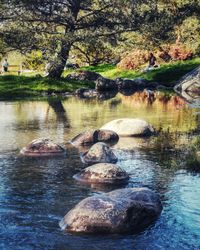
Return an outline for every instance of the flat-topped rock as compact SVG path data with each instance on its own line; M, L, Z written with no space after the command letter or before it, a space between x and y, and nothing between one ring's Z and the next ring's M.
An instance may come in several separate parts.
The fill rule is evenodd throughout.
M100 142L95 144L88 150L88 151L81 156L81 161L82 159L83 163L90 165L98 163L116 163L118 159L117 158L109 146L104 143Z
M70 142L75 146L81 146L93 144L99 142L116 142L119 140L119 136L113 131L107 130L97 130L93 129L86 131L82 133L81 133L73 138Z
M143 120L139 119L133 119L123 118L125 119L120 119L114 120L108 123L101 127L101 129L110 130L114 131L116 133L120 136L149 136L155 133L155 131L153 127L150 124Z
M152 191L146 188L128 188L126 189L121 189L117 190L104 194L97 195L87 198L83 200L70 211L66 215L60 223L62 229L68 232L91 233L122 233L131 231L132 232L143 229L147 226L151 224L160 214L162 210L162 205L158 195Z
M91 166L83 170L79 173L73 176L76 180L87 183L101 183L118 184L122 183L127 182L129 178L128 174L124 170L117 166L113 164L105 163L100 163Z
M66 150L61 146L53 142L52 140L44 138L42 138L34 140L25 147L20 151L21 154L27 156L57 156L62 155L66 153Z

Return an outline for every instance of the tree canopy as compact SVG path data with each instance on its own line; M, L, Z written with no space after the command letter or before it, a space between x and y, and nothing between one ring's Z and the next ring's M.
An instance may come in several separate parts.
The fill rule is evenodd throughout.
M49 67L48 72L49 77L60 77L62 73L72 47L77 49L77 51L87 52L88 47L92 51L93 46L101 39L100 46L105 48L105 44L118 44L122 38L130 41L129 37L134 37L136 33L142 38L142 41L159 47L162 42L179 41L180 39L189 40L185 33L189 33L186 23L190 22L190 27L193 27L194 38L197 38L200 8L200 0L136 0L69 0L0 0L0 37L3 43L10 47L20 50L23 53L40 50L45 60L49 62ZM192 26L195 22L195 28ZM125 32L126 35L121 35Z

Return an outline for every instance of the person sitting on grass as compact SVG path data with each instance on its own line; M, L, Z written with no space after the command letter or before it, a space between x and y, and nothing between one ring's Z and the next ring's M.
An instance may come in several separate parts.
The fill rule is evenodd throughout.
M157 60L155 56L152 54L154 53L150 53L148 61L149 61L149 66L147 67L151 68L156 66L156 60Z
M5 59L2 64L2 71L4 72L8 72L9 63L8 63L7 59Z
M157 60L153 53L150 53L148 60L149 64L148 65L145 69L142 70L142 73L144 73L154 69L154 68L158 68L160 66L157 64L156 63Z

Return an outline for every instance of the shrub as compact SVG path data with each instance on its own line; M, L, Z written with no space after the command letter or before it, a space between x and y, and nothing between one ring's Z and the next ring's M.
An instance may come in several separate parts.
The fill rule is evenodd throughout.
M168 62L171 60L176 60L174 61L181 60L185 60L192 59L193 55L193 52L186 45L179 43L178 44L164 45L163 45L161 49L157 49L154 54L156 56L158 64L159 63ZM126 70L136 69L148 62L148 59L150 51L139 49L135 49L130 52L123 55L121 60L118 64L117 66L121 69L128 69Z
M32 52L26 56L26 59L23 64L26 69L35 70L40 70L44 69L45 65L44 58L43 60L42 52L38 51L34 51Z
M139 50L134 50L129 53L123 57L123 59L116 65L121 69L135 69L149 61L148 60L149 52L145 50L141 50L137 49Z
M174 60L185 60L192 59L193 55L192 51L189 49L184 45L180 43L178 44L173 44L169 46L163 46L163 51L158 54L159 57L166 62L170 61L171 59Z

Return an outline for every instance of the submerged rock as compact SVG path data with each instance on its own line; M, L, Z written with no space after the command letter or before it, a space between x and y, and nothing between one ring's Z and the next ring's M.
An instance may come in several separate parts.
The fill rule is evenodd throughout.
M88 183L105 183L118 184L123 183L127 181L129 177L127 173L124 170L117 166L113 164L104 163L100 163L91 166L83 170L79 173L75 175L74 176L74 177L76 180Z
M143 229L155 220L160 214L162 210L162 205L158 195L152 191L146 188L129 188L123 189L116 190L106 194L102 194L90 197L83 200L70 211L66 215L60 223L62 229L68 232L91 233L122 233L130 231L132 232Z
M62 155L66 153L66 150L61 146L55 143L51 140L49 139L42 138L34 140L25 147L20 151L21 154L27 156L53 156Z
M74 146L81 146L93 144L99 142L116 142L119 140L119 136L114 132L109 130L95 130L91 129L91 130L86 131L82 133L81 133L75 137L70 141Z
M99 77L95 82L96 82L96 89L97 91L101 91L112 90L113 91L118 89L116 82L113 80L108 79L103 77Z
M113 152L107 144L100 142L95 144L90 148L90 150L85 153L81 156L83 163L90 165L98 163L116 163L118 159L117 158Z
M101 129L106 129L111 130L115 132L120 136L148 136L152 135L155 131L153 127L145 121L140 119L133 119L123 118L125 119L120 119L114 120L104 125Z

